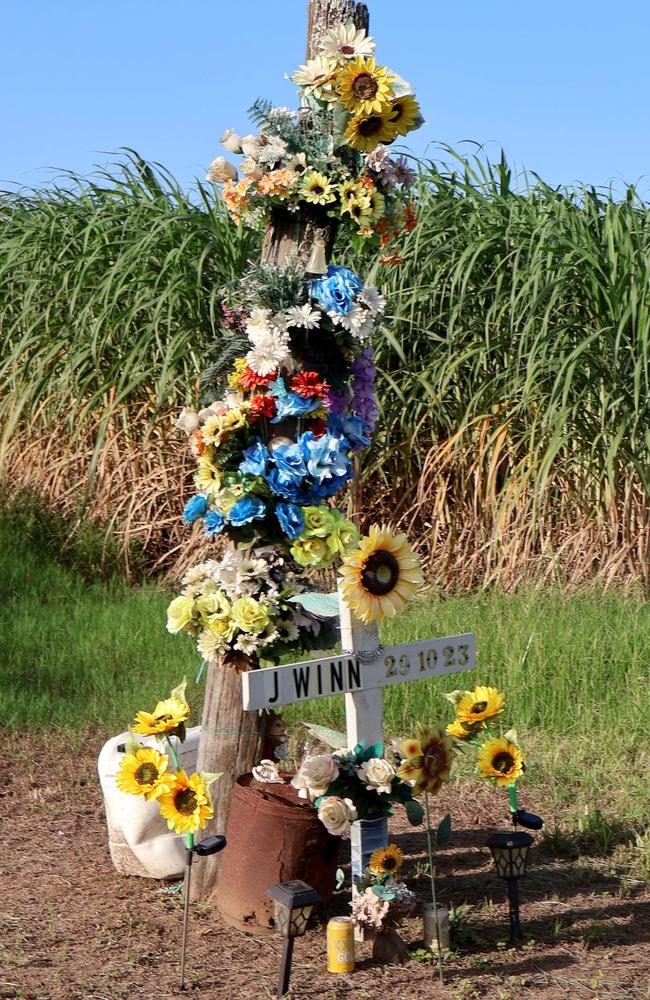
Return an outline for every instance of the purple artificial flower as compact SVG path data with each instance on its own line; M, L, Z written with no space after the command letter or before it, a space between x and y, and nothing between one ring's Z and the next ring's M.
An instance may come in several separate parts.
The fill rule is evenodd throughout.
M370 435L375 427L379 411L376 405L375 386L376 367L374 361L374 349L368 345L352 363L351 368L353 374L352 391L353 389L352 409L366 424L367 431Z
M325 399L325 403L331 414L343 415L350 401L349 391L347 389L343 392L337 392L330 388L327 392Z

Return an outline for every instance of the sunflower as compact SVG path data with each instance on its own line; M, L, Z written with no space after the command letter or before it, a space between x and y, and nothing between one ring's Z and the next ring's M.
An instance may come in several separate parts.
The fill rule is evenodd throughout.
M479 752L477 759L477 768L482 778L494 779L496 784L500 786L506 786L514 784L522 774L524 769L524 761L522 753L517 746L504 738L495 738L484 743Z
M173 783L160 797L158 801L161 814L166 821L169 829L179 834L191 833L204 828L208 820L213 817L213 806L205 782L200 774L193 774L188 778L184 770L179 770L173 777Z
M364 185L360 181L348 180L339 186L338 193L340 200L343 206L354 200L367 197L367 191Z
M400 749L406 760L397 771L397 776L406 781L414 781L413 793L417 795L424 791L435 794L441 789L443 782L449 782L453 756L452 752L453 742L450 736L446 735L442 726L426 726L417 722L418 737L404 742Z
M369 197L373 223L375 223L385 216L386 208L386 201L384 196L375 188L368 191L368 197Z
M357 28L353 23L335 25L322 40L320 47L320 53L327 58L333 59L340 62L360 57L371 56L375 49L375 43L372 37L367 36L365 31Z
M365 195L360 197L348 200L342 209L343 214L347 213L360 227L371 225L372 221L371 200Z
M390 104L394 96L392 86L395 78L386 67L377 67L374 57L364 58L359 57L348 61L339 70L336 77L336 90L344 106L354 115L368 115L381 112Z
M404 859L404 855L401 849L395 844L391 844L385 849L378 849L370 856L369 867L371 872L378 876L386 874L392 875L398 871L402 865Z
M137 713L135 719L136 723L133 727L134 732L144 735L162 735L170 733L179 728L188 719L190 710L188 705L184 698L179 697L180 689L176 689L168 699L158 702L155 707L153 713L141 711Z
M199 458L197 471L194 477L194 482L196 487L199 492L213 495L217 493L221 486L221 473L217 467L212 463L207 455L204 455Z
M380 144L390 144L399 134L395 128L392 118L394 113L393 109L389 106L378 112L367 115L358 115L349 121L345 135L345 140L348 145L355 149L365 152L371 152Z
M418 127L418 122L421 122L421 109L417 100L413 96L407 95L392 101L391 107L393 112L392 122L398 135L406 136L410 132Z
M361 539L359 546L345 557L340 572L342 578L341 589L346 603L365 624L379 622L400 612L410 600L414 598L423 578L417 558L409 547L408 540L404 534L393 534L387 526L373 526L368 536Z
M465 691L458 701L456 707L456 716L458 721L472 723L480 722L496 716L502 712L505 704L505 696L495 688L484 686L478 686L472 691Z
M125 754L121 761L116 781L118 789L128 794L142 796L148 800L157 798L167 790L169 782L172 776L165 774L168 764L168 757L152 748L140 747L133 752Z
M325 205L335 200L336 196L334 189L326 175L317 171L312 169L304 174L302 180L299 190L299 194L304 200L317 205Z
M462 722L457 719L452 723L447 725L446 730L448 734L457 739L464 740L471 737L483 727L483 722L473 723Z

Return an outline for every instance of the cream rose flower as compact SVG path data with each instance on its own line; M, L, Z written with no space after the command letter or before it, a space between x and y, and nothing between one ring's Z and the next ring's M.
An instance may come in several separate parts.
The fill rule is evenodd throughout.
M259 602L253 598L249 597L243 597L234 602L231 613L232 620L239 629L244 632L258 634L264 630L270 621L266 608Z
M175 634L181 631L192 621L194 602L191 597L179 596L171 602L168 608L167 615L167 629L170 633Z
M389 762L382 758L373 758L368 761L363 763L357 770L357 774L362 781L371 788L375 789L379 793L390 793L392 780L395 776L395 770Z
M318 810L318 817L329 833L335 836L344 836L348 834L352 822L357 819L357 813L353 803L350 799L344 799L334 796L330 796L323 799Z
M259 782L264 783L280 783L284 784L284 780L280 775L276 763L268 759L263 759L258 766L252 768L253 777Z
M236 132L234 129L227 129L221 136L220 141L223 147L228 151L232 153L237 154L242 151L242 139Z
M196 411L189 407L184 407L178 417L175 423L176 428L185 432L188 436L194 432L199 427L200 423L199 417Z
M323 754L314 756L306 759L301 766L299 771L292 781L292 785L299 790L301 798L308 798L312 801L326 794L329 785L339 776L339 766L331 755Z
M208 172L206 176L206 180L218 183L224 183L229 180L235 181L238 176L237 168L221 155L213 160L209 167Z

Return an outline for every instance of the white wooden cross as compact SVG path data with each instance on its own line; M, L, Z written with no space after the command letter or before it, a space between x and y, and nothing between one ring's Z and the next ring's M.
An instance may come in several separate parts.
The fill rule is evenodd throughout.
M470 670L476 666L475 635L463 634L380 648L377 626L364 626L340 600L340 618L342 653L315 660L242 673L243 708L247 710L274 708L279 705L297 703L338 694L345 695L347 747L352 748L362 741L367 745L384 741L383 722L383 688L391 685ZM387 825L371 830L362 822L352 824L352 878L358 880L372 850L387 845Z

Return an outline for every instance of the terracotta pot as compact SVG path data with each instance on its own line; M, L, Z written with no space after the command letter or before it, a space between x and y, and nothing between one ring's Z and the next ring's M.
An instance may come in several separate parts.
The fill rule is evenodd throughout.
M278 883L294 879L303 880L319 892L325 902L329 901L335 889L338 852L341 838L331 836L319 820L313 806L298 796L298 792L289 784L265 784L256 782L250 773L238 778L233 791L226 834L227 846L223 851L216 900L220 913L228 924L249 933L262 935L274 933L273 904L267 893L269 888Z

